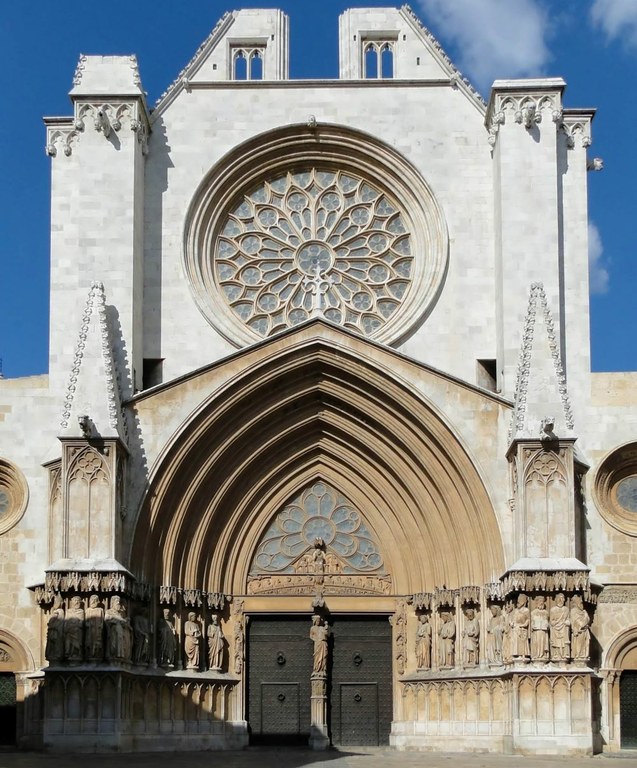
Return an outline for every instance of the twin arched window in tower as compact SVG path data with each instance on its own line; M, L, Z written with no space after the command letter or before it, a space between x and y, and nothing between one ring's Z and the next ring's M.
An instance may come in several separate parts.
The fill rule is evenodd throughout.
M238 47L232 50L232 79L240 81L243 80L263 80L264 74L264 59L265 47L261 46L251 46L249 47Z

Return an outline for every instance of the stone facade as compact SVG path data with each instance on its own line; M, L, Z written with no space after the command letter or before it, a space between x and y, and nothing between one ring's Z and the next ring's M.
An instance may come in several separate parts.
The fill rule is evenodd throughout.
M146 102L135 57L81 56L72 82L72 116L47 118L46 150L52 163L50 368L47 376L0 382L0 675L16 685L18 745L62 751L238 748L257 736L300 735L315 747L388 741L399 749L458 749L526 753L589 753L629 746L625 715L632 670L637 670L637 387L637 375L590 373L588 317L586 183L593 111L566 108L562 79L496 81L485 104L409 8L348 10L340 20L340 80L299 82L288 79L288 21L278 10L227 13L152 110ZM382 684L374 717L334 720L338 655L360 675L352 701L367 707L366 686L380 686L367 658L391 658L391 685ZM337 630L371 620L370 646ZM273 672L257 666L257 640L265 650L272 629ZM264 697L278 690L279 720L270 723ZM304 683L281 677L294 659ZM347 684L341 684L339 711L348 718ZM372 738L359 720L379 723Z

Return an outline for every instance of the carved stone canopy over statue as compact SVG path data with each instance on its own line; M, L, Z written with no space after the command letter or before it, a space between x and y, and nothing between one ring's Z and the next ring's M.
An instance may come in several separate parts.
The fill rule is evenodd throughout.
M325 675L327 671L328 643L329 629L326 623L322 620L320 616L315 614L312 618L312 625L310 631L310 637L314 644L313 661L313 675L321 676Z
M415 653L417 669L429 669L431 665L432 628L428 615L422 613L416 635Z
M221 671L223 658L224 644L224 639L222 631L219 625L217 615L212 615L210 623L207 630L209 670L214 671Z

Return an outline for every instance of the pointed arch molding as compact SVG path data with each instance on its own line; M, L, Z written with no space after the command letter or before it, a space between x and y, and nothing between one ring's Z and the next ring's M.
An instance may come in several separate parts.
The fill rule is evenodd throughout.
M320 479L339 491L362 514L374 539L382 543L384 564L396 594L409 594L443 584L450 587L494 581L504 569L503 547L495 512L478 472L456 435L428 403L384 368L345 349L315 338L303 345L272 352L202 404L175 435L156 468L138 518L131 551L130 564L145 581L244 595L254 552L277 513L303 488Z

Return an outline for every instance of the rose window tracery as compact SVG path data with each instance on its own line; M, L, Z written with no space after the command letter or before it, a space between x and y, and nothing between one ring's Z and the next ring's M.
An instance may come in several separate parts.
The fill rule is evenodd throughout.
M372 535L359 513L343 495L320 480L298 494L275 518L258 547L250 569L250 573L294 573L301 557L313 548L319 539L329 555L333 553L338 559L343 573L379 573L383 567L383 559Z
M377 184L349 172L314 168L306 171L281 174L251 189L223 220L214 248L214 273L220 292L236 316L259 336L266 337L318 315L371 337L391 319L411 289L414 269L409 221L396 201Z

